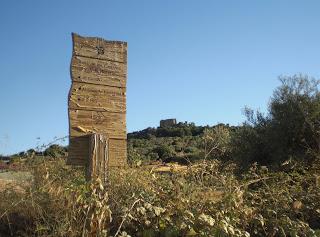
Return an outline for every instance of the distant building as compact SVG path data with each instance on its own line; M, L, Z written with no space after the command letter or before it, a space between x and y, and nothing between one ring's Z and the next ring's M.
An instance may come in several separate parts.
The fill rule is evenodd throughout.
M176 119L166 119L164 120L160 120L160 126L161 128L165 127L169 127L173 126L177 124Z

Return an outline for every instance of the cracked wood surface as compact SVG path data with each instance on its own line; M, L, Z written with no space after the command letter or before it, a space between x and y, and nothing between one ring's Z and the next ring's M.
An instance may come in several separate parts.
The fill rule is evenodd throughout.
M97 133L106 134L110 138L126 139L126 129L125 125L126 123L125 116L121 113L116 113L106 112L91 110L85 110L69 109L70 123L71 124L70 129L70 136L74 137L75 136L80 136L91 133Z
M83 57L79 56L74 56L71 63L71 72L73 80L74 81L96 84L106 85L118 87L126 87L127 64L123 63L115 62L111 61L99 60L92 60L92 58Z
M107 60L117 62L127 63L127 43L120 41L108 41L98 37L83 37L79 35L72 33L73 41L73 56L84 56L90 58L96 59Z
M84 109L100 111L106 112L105 111L118 113L122 113L122 114L126 112L126 88L112 87L98 85L75 82L72 84L71 91L69 101L69 109L81 109L86 110Z

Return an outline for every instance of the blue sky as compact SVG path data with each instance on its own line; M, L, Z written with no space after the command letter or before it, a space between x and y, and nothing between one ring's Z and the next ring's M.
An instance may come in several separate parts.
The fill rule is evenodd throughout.
M166 118L175 118L179 121L190 121L200 125L211 125L221 122L237 125L245 120L241 110L246 105L266 112L268 102L274 88L279 85L277 76L302 73L319 78L320 58L320 1L271 0L267 1L249 0L220 1L164 0L159 1L143 0L128 1L116 0L85 1L57 0L53 1L39 0L26 1L2 0L0 4L0 96L1 106L0 129L0 154L8 154L34 147L38 144L50 142L53 138L68 135L67 97L71 82L69 70L72 50L71 31L87 36L98 36L106 39L128 41L127 126L129 131L158 126L159 120Z

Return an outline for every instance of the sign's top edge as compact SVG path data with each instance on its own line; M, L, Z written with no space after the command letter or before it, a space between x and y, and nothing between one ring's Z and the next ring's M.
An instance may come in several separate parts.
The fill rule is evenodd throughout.
M72 32L72 37L73 41L75 37L76 37L84 39L96 40L100 40L111 43L117 43L127 45L127 42L126 41L110 40L105 39L100 37L84 36L80 35L76 33Z

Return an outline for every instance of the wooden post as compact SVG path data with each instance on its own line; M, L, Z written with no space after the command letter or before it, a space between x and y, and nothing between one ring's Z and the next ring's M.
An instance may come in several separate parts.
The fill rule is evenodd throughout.
M109 140L107 136L106 135L94 133L94 134L89 135L89 157L86 169L86 177L88 181L100 178L103 183L106 184L107 180L108 171L109 147Z

